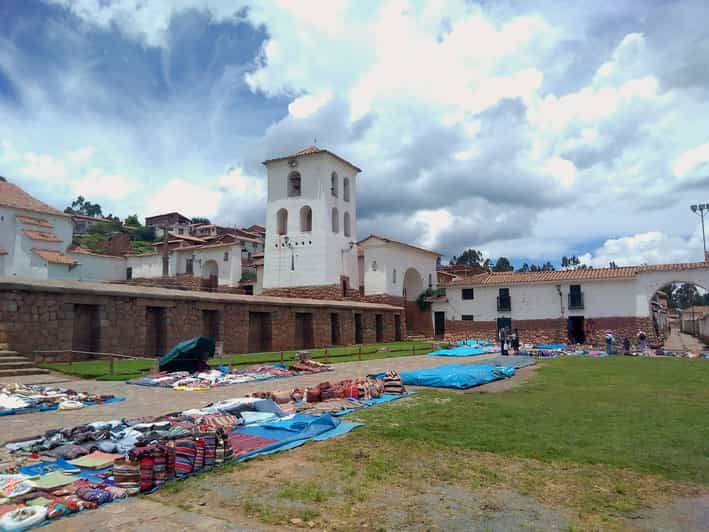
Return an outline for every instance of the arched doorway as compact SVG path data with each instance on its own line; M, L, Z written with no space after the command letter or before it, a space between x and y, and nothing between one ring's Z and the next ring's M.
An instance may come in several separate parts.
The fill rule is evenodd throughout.
M417 298L423 293L424 289L423 276L414 268L408 268L404 273L402 285L402 295L405 301L406 319L406 327L409 335L420 335L431 336L433 333L433 328L430 310L421 309L417 302Z
M683 281L672 281L664 285L655 292L650 299L650 310L654 331L658 339L664 342L665 349L669 351L696 351L704 348L709 336L709 317L709 292L702 286L695 283Z
M202 284L204 288L210 291L216 291L218 287L218 263L214 260L209 260L204 263L202 270Z
M422 277L418 271L414 268L410 268L405 271L403 286L403 296L406 301L415 301L423 291L423 282Z

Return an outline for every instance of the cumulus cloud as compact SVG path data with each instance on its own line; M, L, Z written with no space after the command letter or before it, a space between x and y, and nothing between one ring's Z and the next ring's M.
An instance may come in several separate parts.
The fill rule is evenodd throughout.
M93 168L107 185L85 188L122 208L174 210L185 207L190 215L210 215L225 223L263 223L265 193L262 160L301 149L315 140L365 169L358 179L359 232L382 233L457 255L464 246L490 250L492 255L550 258L575 252L574 247L587 240L615 242L597 251L602 262L612 253L641 260L651 251L633 255L630 249L672 246L682 249L691 219L686 206L709 180L706 133L695 118L709 114L709 39L704 28L709 6L701 0L643 6L636 3L570 3L559 0L504 0L488 3L393 0L373 3L339 0L316 6L285 0L242 1L226 0L45 0L50 7L44 14L27 13L0 38L0 78L9 80L0 94L0 138L12 140L12 147L0 146L3 164L29 182L41 174L58 189L61 183L87 186Z
M703 252L700 232L687 238L669 235L655 231L614 239L609 239L600 247L592 253L585 254L579 257L582 263L596 267L607 267L612 260L619 266L628 265L671 263L701 261L703 257Z

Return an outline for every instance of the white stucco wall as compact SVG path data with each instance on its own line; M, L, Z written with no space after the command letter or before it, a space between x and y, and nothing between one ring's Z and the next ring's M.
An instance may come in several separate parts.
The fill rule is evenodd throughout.
M68 253L68 255L78 261L79 265L73 268L67 275L66 279L101 281L112 281L125 280L126 276L126 259L123 257L116 257L96 255L91 255L83 253Z
M208 261L213 261L217 264L219 284L226 286L237 286L241 278L241 248L237 243L228 247L220 247L189 250L182 250L178 249L173 251L172 255L175 256L177 274L184 274L187 270L187 261L190 257L194 257L193 270L193 274L197 277L209 277L208 272L205 267ZM226 262L224 259L225 252L228 256ZM174 275L174 271L171 271L171 275Z
M353 168L328 154L318 154L298 158L298 168L290 168L286 160L268 164L268 195L263 288L340 284L340 275L348 275L352 288L358 288L358 278L356 249L348 243L357 241L356 190L356 172ZM297 197L287 197L288 177L294 169L301 174L301 195ZM300 232L300 209L307 204L312 210L312 232ZM278 235L277 213L282 208L288 210L288 245L285 237ZM331 196L331 174L334 170L338 175L338 197ZM332 232L331 215L333 206L338 210L339 229L336 234ZM343 198L343 181L346 176L350 181L350 200L346 203ZM347 211L350 216L350 236L344 236L344 215Z
M32 252L33 248L56 250L64 253L71 244L73 232L73 222L69 216L51 215L18 209L0 207L0 246L8 252L4 259L4 275L28 278L35 278L44 279L51 278L45 261ZM62 242L48 242L32 240L24 234L23 230L40 231L55 234ZM54 228L45 228L34 225L24 224L17 220L17 216L25 216L47 220ZM68 270L67 266L57 265L62 266L64 270Z
M126 256L126 268L131 267L133 278L153 278L162 276L162 256L158 254L156 255L142 255ZM171 265L171 272L174 272L174 258Z
M475 321L490 321L502 317L510 317L514 320L539 319L548 319L572 316L599 317L638 317L645 318L650 316L650 299L659 288L671 282L690 282L703 287L709 286L709 269L696 269L665 272L642 272L631 278L616 280L601 280L555 283L518 284L486 286L474 286L474 300L462 300L462 286L448 287L446 291L447 302L434 303L432 311L445 311L448 319L461 319L462 314L473 314ZM584 308L571 310L567 308L569 288L570 284L580 284L584 298ZM497 298L501 287L509 288L511 300L511 312L497 312ZM561 302L556 285L559 284L562 292Z
M365 294L387 294L397 296L402 296L406 271L410 268L414 268L421 277L421 290L416 294L407 293L407 299L416 299L428 286L430 276L433 288L437 286L436 265L437 257L433 254L422 251L406 246L373 238L363 243L364 255L364 280ZM396 270L396 280L394 276L394 270ZM373 268L376 260L376 270Z

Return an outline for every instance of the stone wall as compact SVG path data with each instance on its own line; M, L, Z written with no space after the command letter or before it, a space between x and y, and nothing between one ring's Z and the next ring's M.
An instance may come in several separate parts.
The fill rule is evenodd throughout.
M242 294L246 293L242 287L232 287L219 285L216 288L211 285L209 279L205 279L189 274L178 274L177 276L169 277L142 278L142 277L124 281L114 281L112 283L136 286L140 286L186 290L217 292L223 293Z
M4 337L12 349L27 355L36 350L72 350L75 344L75 305L91 305L95 307L99 351L134 356L142 356L149 351L147 343L152 335L146 324L148 308L161 308L165 327L164 350L168 349L181 340L205 334L205 311L217 311L219 318L219 331L224 353L244 353L249 351L250 312L265 312L271 315L271 351L293 350L296 346L295 313L312 313L314 347L331 347L331 314L335 313L339 315L341 345L354 344L354 314L362 314L364 343L374 343L376 315L382 314L384 341L393 341L395 337L395 315L400 315L404 327L403 309L392 307L355 303L350 307L342 303L296 301L271 302L256 296L237 296L194 292L190 293L147 288L141 291L131 287L125 287L126 293L120 293L121 287L109 284L109 294L83 289L6 289L0 282L0 343ZM89 283L62 283L76 285L84 285Z
M643 330L648 337L648 343L653 345L658 343L662 343L663 339L656 338L650 318L622 317L612 317L608 318L591 318L585 320L586 345L591 345L599 348L605 345L604 335L608 329L612 330L618 345L622 343L623 338L627 336L634 346L638 331ZM522 343L542 344L547 343L563 343L568 342L567 320L562 319L549 319L545 320L515 320L511 323L513 328L518 330ZM447 320L445 325L446 329L445 339L451 341L474 338L495 341L497 336L497 323L492 321Z
M263 289L263 295L278 297L301 298L323 300L333 300L337 301L348 300L352 300L357 301L362 299L358 291L348 288L345 296L341 285L334 284L332 285L303 286Z

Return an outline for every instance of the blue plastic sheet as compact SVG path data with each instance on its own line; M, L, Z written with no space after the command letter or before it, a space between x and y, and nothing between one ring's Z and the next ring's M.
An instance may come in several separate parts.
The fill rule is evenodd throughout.
M437 356L460 357L476 356L486 354L490 352L488 347L478 346L459 346L447 349L441 349L429 353L430 356Z
M554 350L563 350L567 347L566 346L565 344L540 344L533 346L537 349Z
M498 380L511 377L515 374L515 368L507 366L494 366L482 364L454 365L456 364L409 371L400 373L402 382L407 385L450 388L457 389L466 389Z
M470 339L465 340L456 341L456 345L461 346L492 346L493 342L486 340Z
M239 456L237 460L242 461L261 455L290 449L301 445L310 440L321 441L344 434L362 425L361 424L343 421L328 414L316 416L305 414L297 414L292 418L288 419L253 427L237 429L237 432L268 439L277 440L275 443Z

